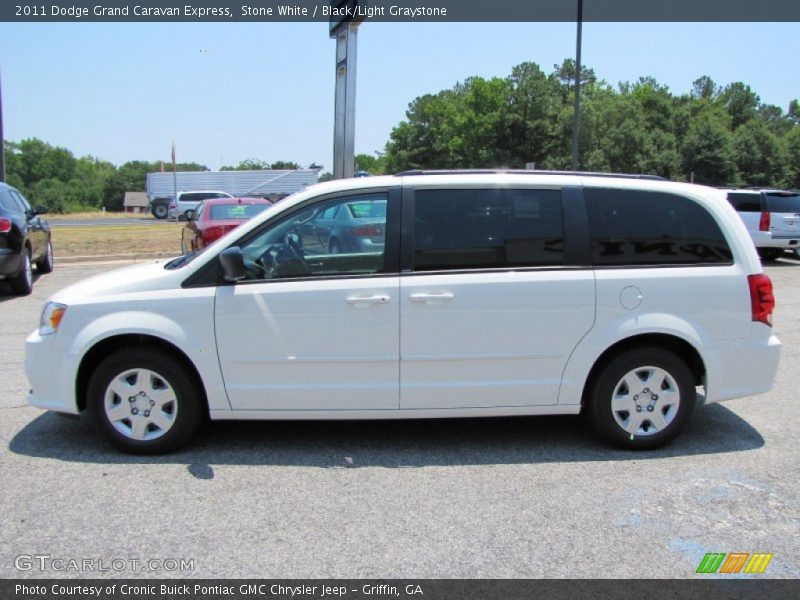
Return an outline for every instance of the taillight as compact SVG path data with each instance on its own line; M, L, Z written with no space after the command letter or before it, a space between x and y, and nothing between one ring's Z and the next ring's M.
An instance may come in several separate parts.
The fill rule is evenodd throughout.
M4 218L0 218L0 233L6 233L10 231L12 222L8 219Z
M230 226L215 226L207 228L203 232L203 239L206 244L209 244L223 236L223 235L236 227Z
M769 277L764 274L748 275L748 281L751 299L751 308L752 320L755 322L761 322L772 327L771 316L775 307L775 302L772 283Z
M353 234L358 237L375 237L380 236L384 233L381 227L373 226L365 226L354 229Z
M759 224L759 231L769 231L771 223L770 216L770 212L766 211L762 211L761 214Z

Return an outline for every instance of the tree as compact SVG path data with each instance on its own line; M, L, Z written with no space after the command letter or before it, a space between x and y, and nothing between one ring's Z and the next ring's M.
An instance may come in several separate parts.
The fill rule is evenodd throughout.
M691 96L695 98L711 100L717 97L720 91L720 89L710 77L704 75L693 82Z
M373 175L380 175L385 173L385 164L384 155L378 153L378 155L374 156L366 154L357 154L355 157L355 161L356 171L366 171Z
M269 164L259 159L252 158L241 161L237 166L223 166L219 169L222 171L247 170L262 170L270 168Z
M270 164L269 168L273 170L295 170L301 168L299 164L295 162L289 161L284 161L280 160Z
M742 179L746 185L755 186L780 186L786 178L787 174L788 153L783 141L771 132L767 124L763 121L752 120L735 131L733 138L733 151L735 160Z
M736 167L733 156L732 137L727 125L725 117L715 110L709 109L700 112L692 121L687 132L682 144L681 150L684 172L696 182L711 185L724 185L735 184L737 177Z
M787 171L785 185L794 189L800 189L800 127L796 126L785 137L787 156Z
M741 82L735 82L725 87L719 95L720 99L731 118L731 124L733 131L755 117L760 101L759 96L752 91L750 87Z

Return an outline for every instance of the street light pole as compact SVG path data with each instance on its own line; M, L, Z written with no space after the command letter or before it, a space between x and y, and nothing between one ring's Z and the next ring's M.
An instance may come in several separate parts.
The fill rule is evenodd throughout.
M583 0L578 0L577 25L576 57L575 72L575 92L574 115L573 131L572 150L572 170L577 171L579 167L579 139L580 117L581 66L582 25L583 5Z
M3 122L2 99L2 79L0 73L0 182L5 182L5 167L4 144Z

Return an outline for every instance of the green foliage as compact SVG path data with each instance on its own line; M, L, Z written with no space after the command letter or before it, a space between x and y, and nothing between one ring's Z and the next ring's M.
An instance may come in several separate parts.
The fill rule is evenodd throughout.
M237 166L223 166L219 169L222 171L230 171L253 170L262 170L270 168L269 164L256 158L242 160Z
M270 164L269 168L273 170L295 170L301 168L299 164L291 161L277 161Z
M616 90L595 76L594 71L583 66L581 75L582 89L579 167L586 170L647 173L712 185L746 184L753 185L799 185L800 162L800 103L793 101L785 114L780 107L763 104L752 89L740 81L721 88L707 75L695 80L690 93L678 96L649 76L632 83L621 83ZM409 169L522 167L531 162L544 169L568 169L571 165L575 64L568 59L547 74L535 63L527 62L514 67L507 79L471 77L450 89L418 97L409 104L405 119L392 130L383 157L383 172L391 173Z
M291 161L284 161L280 160L272 163L270 163L254 158L242 160L237 166L227 165L220 168L221 171L261 170L293 170L301 168L299 164Z
M766 122L758 120L751 120L739 128L734 134L733 146L735 159L742 179L746 185L755 186L771 186L776 182L784 182L787 174L788 164L788 156L784 141L778 138L770 129Z
M377 156L374 156L366 154L357 154L355 157L355 163L356 171L366 171L373 175L377 175L386 174L384 154L377 153Z
M67 149L52 146L36 138L23 140L18 143L5 141L7 182L22 191L32 204L45 206L50 212L59 213L86 210L94 210L104 207L109 210L122 210L125 191L144 191L147 172L155 172L161 170L162 162L131 161L117 168L111 163L89 156L77 158ZM195 163L177 163L177 171L201 171L208 170L206 166Z

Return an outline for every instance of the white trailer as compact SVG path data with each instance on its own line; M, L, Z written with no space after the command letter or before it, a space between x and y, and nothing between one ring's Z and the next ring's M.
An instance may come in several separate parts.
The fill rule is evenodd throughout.
M200 171L178 172L174 175L171 171L147 173L146 190L149 202L149 209L156 218L166 218L168 205L176 191L212 190L225 191L237 197L264 197L274 202L286 196L299 191L310 185L317 183L319 170L314 169L299 169L293 170L212 171Z

